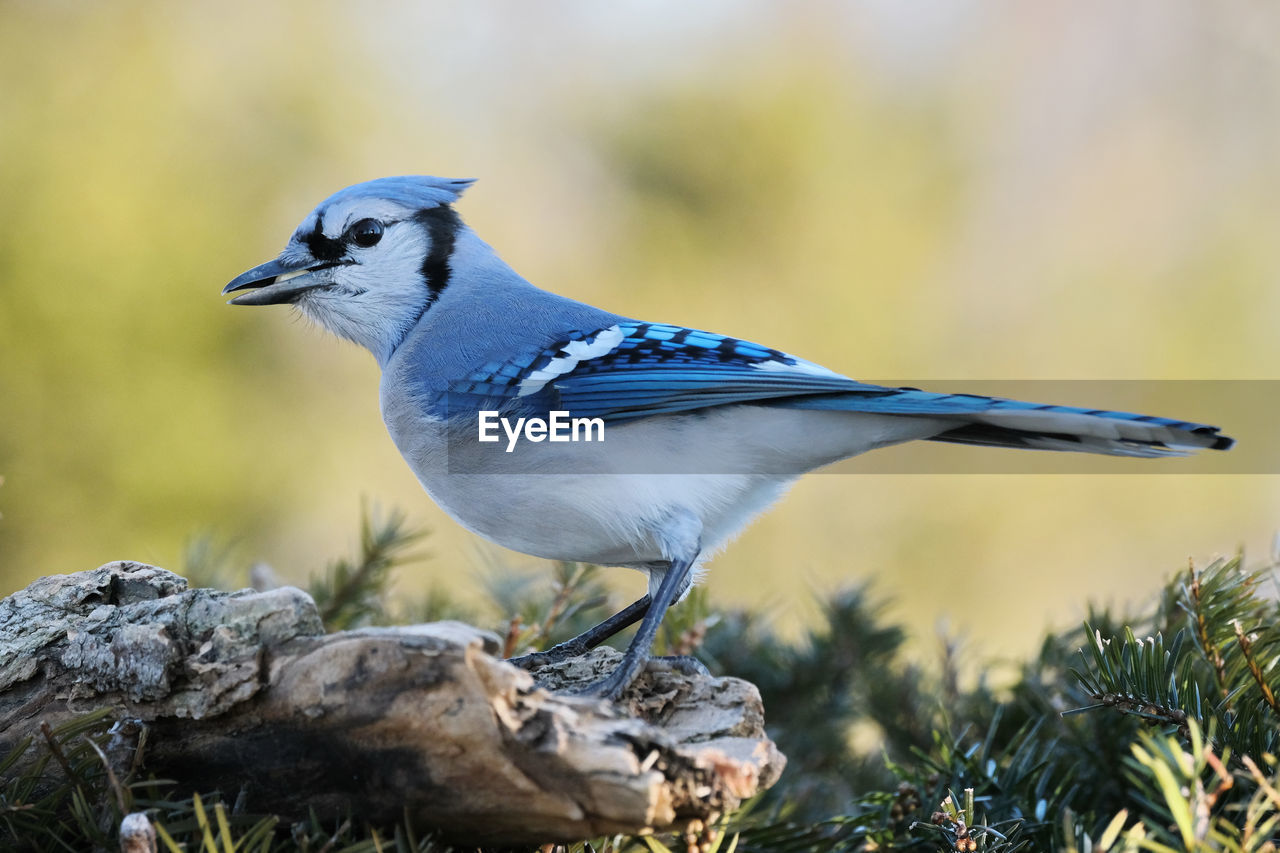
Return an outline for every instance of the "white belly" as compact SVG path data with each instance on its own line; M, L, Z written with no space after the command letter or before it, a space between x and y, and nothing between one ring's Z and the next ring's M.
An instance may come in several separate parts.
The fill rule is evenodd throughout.
M394 441L432 499L463 526L503 547L545 558L640 567L665 560L657 533L671 517L692 515L701 522L704 557L719 549L776 499L797 476L813 468L875 447L933 434L940 426L924 419L832 412L740 407L605 426L603 442L517 442L509 453L505 436L498 443L480 444L475 429L454 431L452 443L446 441L443 424L393 396L383 401L383 415Z

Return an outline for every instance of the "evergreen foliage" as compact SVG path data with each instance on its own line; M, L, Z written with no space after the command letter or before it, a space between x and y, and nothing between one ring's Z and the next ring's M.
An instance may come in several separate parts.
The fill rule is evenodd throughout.
M790 761L781 783L718 827L696 830L669 849L740 851L934 850L965 851L1273 851L1280 836L1280 769L1274 756L1280 725L1275 676L1280 659L1280 605L1271 587L1274 567L1248 572L1238 556L1183 572L1160 591L1146 613L1120 615L1092 609L1083 627L1049 635L1007 686L983 678L963 687L952 648L935 669L908 661L903 629L885 622L882 606L863 588L838 593L825 607L825 619L798 644L781 641L760 615L738 612L714 618L701 591L672 611L661 640L663 652L696 653L716 671L749 679L760 687L774 737ZM407 825L385 828L364 827L357 814L330 826L314 818L286 828L227 791L180 800L167 793L172 786L145 773L145 740L124 779L106 769L112 721L98 711L0 757L0 847L36 850L112 849L121 817L145 809L160 829L161 849L197 851L444 851L449 849ZM473 617L437 591L388 609L387 586L422 534L407 527L402 515L364 512L358 555L335 562L310 587L330 629L412 618ZM594 567L563 563L555 565L552 584L510 571L493 572L487 588L510 654L559 642L616 608ZM192 547L193 561L204 577L229 577L230 551L205 543ZM573 846L570 851L667 851L659 841L616 837ZM58 766L53 789L36 787L39 772ZM34 757L23 773L9 771Z
M323 624L330 631L344 630L370 624L385 623L390 615L384 596L391 578L391 570L397 565L416 558L404 553L423 536L423 532L410 530L402 512L394 511L384 518L367 508L362 514L360 529L360 553L356 560L338 559L321 575L313 579L308 590L318 607Z

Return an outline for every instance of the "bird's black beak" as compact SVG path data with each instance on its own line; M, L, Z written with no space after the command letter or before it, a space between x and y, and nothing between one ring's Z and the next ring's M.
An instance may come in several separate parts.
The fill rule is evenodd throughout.
M303 292L330 283L328 278L316 274L337 265L332 262L314 262L307 264L290 263L275 259L251 269L238 276L225 286L222 291L223 295L243 290L252 290L229 301L231 305L265 305L290 303Z

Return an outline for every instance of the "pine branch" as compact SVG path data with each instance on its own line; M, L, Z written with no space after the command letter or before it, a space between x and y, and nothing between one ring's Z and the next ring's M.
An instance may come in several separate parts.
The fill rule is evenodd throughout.
M1280 713L1280 708L1277 704L1277 699L1266 679L1255 655L1253 640L1246 634L1239 622L1235 620L1233 624L1236 634L1236 638L1248 670L1269 708L1274 712Z
M1150 723L1176 726L1181 732L1186 730L1188 713L1183 706L1187 701L1200 711L1200 692L1190 668L1190 661L1181 654L1187 633L1179 632L1167 649L1161 634L1141 640L1136 639L1131 629L1126 628L1123 639L1104 638L1098 630L1091 630L1091 658L1080 652L1087 667L1071 672L1098 705L1067 711L1074 714L1096 707L1110 707Z
M1195 635L1203 653L1212 665L1216 686L1222 700L1228 701L1229 697L1225 663L1220 648L1213 638L1209 636L1207 606L1204 595L1205 591L1193 561L1189 561L1190 584L1187 593L1186 598L1194 624Z
M389 584L391 572L396 566L417 558L404 552L425 535L425 531L408 529L405 514L393 510L383 519L376 510L364 507L361 514L360 553L354 561L340 559L331 564L324 576L313 580L308 590L318 606L323 624L330 630L342 630L364 624L371 624L385 619L386 610L383 598Z
M1069 713L1105 706L1154 724L1174 727L1186 737L1188 721L1194 720L1220 743L1237 753L1258 757L1280 744L1280 730L1276 730L1277 698L1265 675L1280 663L1280 607L1273 598L1259 594L1264 571L1244 571L1241 556L1216 561L1200 573L1191 567L1184 583L1172 583L1150 625L1164 625L1172 630L1181 622L1168 648L1160 631L1140 642L1128 626L1121 637L1108 636L1089 625L1088 652L1081 651L1082 665L1071 672L1092 704L1079 705Z
M509 567L499 567L488 574L484 585L497 612L507 615L507 621L497 632L505 637L505 647L513 654L536 650L572 637L601 620L612 612L609 595L601 579L599 566L569 561L558 561L553 564L553 583L548 591L539 587L542 573L530 574L513 570Z

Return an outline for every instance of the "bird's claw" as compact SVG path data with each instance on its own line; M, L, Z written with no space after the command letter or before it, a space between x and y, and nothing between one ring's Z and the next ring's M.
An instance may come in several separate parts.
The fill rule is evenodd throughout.
M616 701L634 680L636 673L631 672L625 660L619 667L602 679L567 691L571 695L603 699L607 701ZM695 658L687 655L649 657L639 669L646 672L661 673L674 672L693 677L701 676L710 677L711 674L707 667Z
M507 662L527 671L532 671L570 659L587 653L588 649L570 641L539 652L533 652L523 655L506 659Z
M711 676L709 669L700 661L691 655L652 656L646 664L645 670L651 672L676 672L688 676Z

